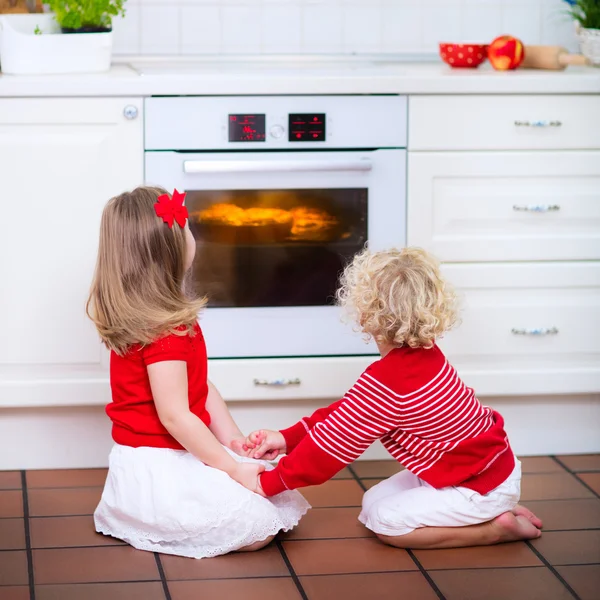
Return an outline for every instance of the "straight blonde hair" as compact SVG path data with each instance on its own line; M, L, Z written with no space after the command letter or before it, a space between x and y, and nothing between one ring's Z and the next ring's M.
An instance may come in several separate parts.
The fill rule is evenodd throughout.
M186 281L186 231L174 222L172 229L156 215L154 206L159 196L168 192L158 187L139 187L111 199L107 204L102 215L97 263L89 297L86 306L87 315L94 323L104 344L119 355L123 355L135 344L147 345L162 336L172 333L185 335L192 332L200 310L206 305L206 298L198 299L189 296L184 289Z

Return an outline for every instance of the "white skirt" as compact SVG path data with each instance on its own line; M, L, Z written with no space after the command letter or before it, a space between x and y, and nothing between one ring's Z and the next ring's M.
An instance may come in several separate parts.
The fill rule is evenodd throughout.
M220 470L207 466L186 451L145 447L137 448L115 445L110 454L108 475L101 500L94 514L96 530L100 533L121 539L138 549L195 558L212 557L240 549L296 526L311 506L298 491L286 491L268 500L248 490ZM239 462L260 462L238 456L227 450ZM260 461L268 470L273 468L270 464Z

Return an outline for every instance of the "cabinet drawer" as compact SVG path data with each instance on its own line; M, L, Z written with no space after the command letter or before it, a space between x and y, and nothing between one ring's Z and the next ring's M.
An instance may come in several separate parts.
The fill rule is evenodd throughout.
M483 96L411 96L409 107L409 150L448 150L541 149L577 149L600 148L600 95L536 96Z
M440 345L471 386L478 385L463 372L474 373L475 380L485 374L495 379L495 386L478 392L488 394L523 393L600 392L600 336L596 334L600 320L600 263L569 263L470 265L443 265L444 274L455 286L462 299L462 323L441 340Z
M338 399L343 396L369 364L377 360L379 355L366 356L309 358L264 359L209 359L209 377L227 401L261 401Z
M428 248L444 262L488 261L571 260L600 258L600 151L579 152L413 153L409 155L408 198L408 243Z

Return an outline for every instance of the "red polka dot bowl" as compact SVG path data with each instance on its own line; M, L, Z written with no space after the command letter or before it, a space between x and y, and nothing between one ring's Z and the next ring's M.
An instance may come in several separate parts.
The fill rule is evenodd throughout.
M443 61L454 68L476 68L487 59L488 45L467 43L462 44L446 43L439 43L439 49L440 55Z

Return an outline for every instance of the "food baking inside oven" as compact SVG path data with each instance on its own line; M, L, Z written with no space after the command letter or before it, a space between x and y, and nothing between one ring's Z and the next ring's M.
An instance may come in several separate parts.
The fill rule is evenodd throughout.
M346 261L365 244L367 237L367 189L326 189L322 190L248 190L218 191L188 191L186 201L190 215L190 226L198 246L194 266L194 280L198 292L208 295L211 306L274 306L323 305L332 303L339 274Z

